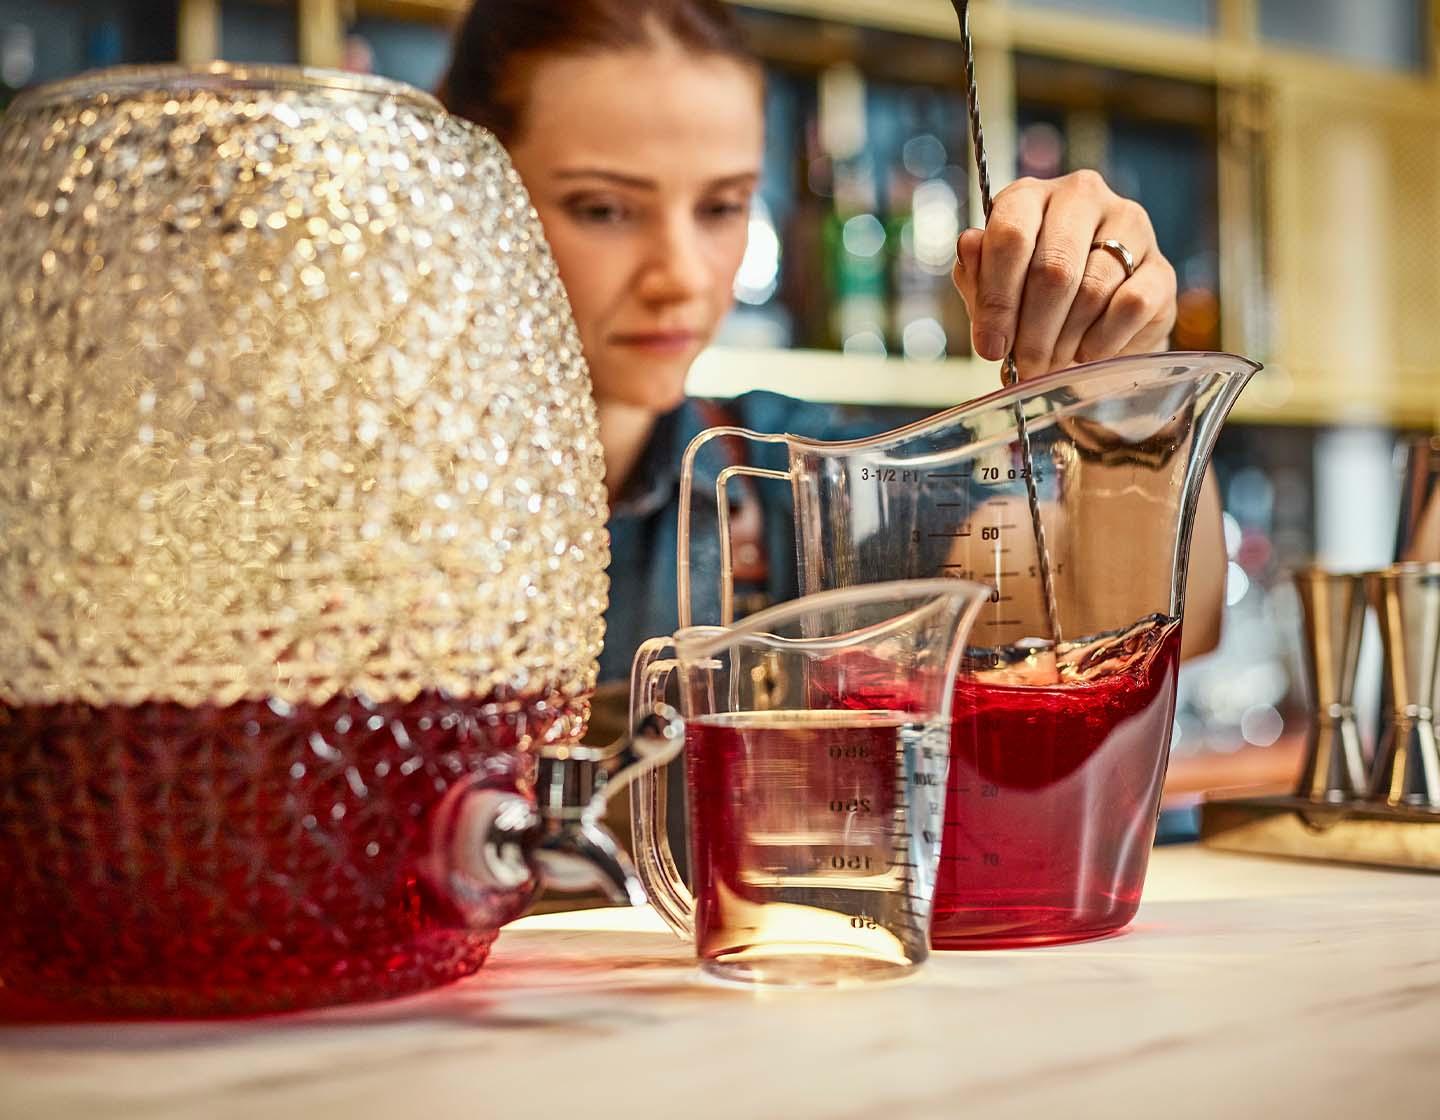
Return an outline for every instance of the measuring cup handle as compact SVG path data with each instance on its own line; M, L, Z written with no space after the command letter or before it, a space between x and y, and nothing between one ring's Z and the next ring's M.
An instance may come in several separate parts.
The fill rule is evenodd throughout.
M720 592L721 612L721 625L730 627L734 622L735 579L734 570L734 545L731 527L731 512L727 491L728 483L735 478L753 478L788 481L791 477L788 472L778 471L741 465L733 465L722 470L717 476L716 489L718 532L721 554Z
M789 444L790 436L765 434L738 427L721 426L704 430L689 443L682 459L677 551L677 578L679 623L682 628L694 624L690 583L692 527L696 462L701 451L711 443L729 441L739 446L746 444ZM767 479L794 482L791 472L754 467L743 461L743 450L738 456L731 451L732 462L717 473L715 486L722 569L720 573L721 624L729 626L734 620L734 594L733 555L729 519L728 483L735 478Z
M668 764L638 768L631 785L632 852L638 874L654 909L681 938L693 939L695 903L677 868L668 836ZM674 648L669 638L654 638L640 645L631 669L630 726L632 739L642 739L641 731L658 714L664 716L672 714L664 699L668 683L678 664L672 657L663 656Z

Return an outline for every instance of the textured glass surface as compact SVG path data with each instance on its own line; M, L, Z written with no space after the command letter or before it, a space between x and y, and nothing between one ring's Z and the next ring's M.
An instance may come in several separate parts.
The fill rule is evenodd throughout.
M430 810L451 786L474 775L523 783L530 769L525 747L535 740L572 737L580 726L575 714L531 705L494 706L423 695L407 703L376 704L342 696L316 707L247 700L224 708L180 705L0 707L0 1015L7 990L59 1003L162 1015L276 1010L401 994L460 978L482 965L496 929L467 929L422 873L430 851Z
M1425 32L1426 3L1420 0L1259 0L1261 37L1280 43L1315 48L1358 61L1411 70L1424 70L1428 38Z
M115 78L16 103L0 130L0 631L0 702L227 703L264 696L319 704L342 691L404 701L429 688L460 696L580 695L593 686L606 588L602 464L585 366L557 273L521 184L495 140L398 86L309 83L252 70L251 79Z
M449 790L475 779L523 793L537 746L582 735L602 632L607 558L601 460L587 371L557 273L524 190L493 137L444 114L433 100L394 84L287 70L118 71L29 95L0 124L0 633L0 990L80 1005L164 1014L270 1010L395 994L454 979L480 967L509 899L495 899L493 923L469 929L432 882L430 816Z
M1018 0L1019 5L1054 9L1113 18L1127 18L1199 29L1213 29L1216 25L1216 0Z

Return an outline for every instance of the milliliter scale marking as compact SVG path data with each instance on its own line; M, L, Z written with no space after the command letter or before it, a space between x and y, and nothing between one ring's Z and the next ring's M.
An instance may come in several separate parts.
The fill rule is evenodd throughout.
M934 872L926 869L939 853L931 854L940 842L943 821L932 792L945 786L948 777L941 768L948 762L948 728L920 732L895 758L889 858L876 863L899 880L892 912L903 915L912 930L912 935L923 940L928 934L929 907L921 892ZM867 874L872 871L871 856L849 854L850 849L842 845L820 855L815 866L817 871L850 869ZM857 789L833 796L827 801L832 811L867 812L883 800L879 790L871 789L868 794ZM885 923L884 917L866 905L849 917L850 927L857 929L873 929ZM944 734L947 744L943 751L921 745L926 734ZM918 836L930 851L915 850L911 824L926 823L927 827ZM845 748L831 748L831 758L852 757ZM913 821L916 812L922 814L923 821Z

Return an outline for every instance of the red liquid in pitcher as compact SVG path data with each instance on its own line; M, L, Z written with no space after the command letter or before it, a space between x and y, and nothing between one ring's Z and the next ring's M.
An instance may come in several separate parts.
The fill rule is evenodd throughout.
M278 1010L403 994L458 979L480 968L496 933L466 931L422 880L420 864L428 852L430 810L454 782L474 773L529 775L528 752L537 741L578 736L584 717L579 702L530 700L491 704L423 694L411 702L373 703L343 696L315 708L260 701L192 709L166 702L100 709L78 704L0 709L0 988L70 1006L155 1015L231 1013Z
M1023 684L1023 669L963 674L956 684L945 834L931 930L935 948L1001 947L1082 939L1115 931L1130 921L1138 906L1153 836L1172 727L1180 642L1179 622L1159 620L1136 627L1121 637L1061 657L1060 684Z

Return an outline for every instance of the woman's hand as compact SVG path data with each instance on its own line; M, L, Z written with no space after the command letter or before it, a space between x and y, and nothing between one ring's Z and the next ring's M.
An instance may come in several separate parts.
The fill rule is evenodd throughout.
M1159 249L1149 217L1139 204L1116 195L1096 171L1079 171L1054 180L1019 179L998 193L985 229L966 229L959 241L953 279L971 314L974 351L987 360L1000 360L1013 351L1022 379L1115 355L1165 351L1176 316L1177 274ZM1131 278L1115 253L1090 246L1105 239L1119 241L1130 251L1136 268Z

